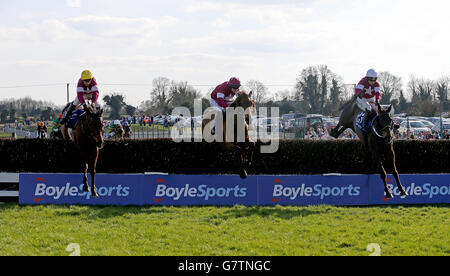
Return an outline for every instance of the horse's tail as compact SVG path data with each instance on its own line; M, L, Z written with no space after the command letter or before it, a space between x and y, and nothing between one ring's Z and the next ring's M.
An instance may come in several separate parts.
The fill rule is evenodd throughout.
M62 114L66 113L65 112L69 107L72 103L70 102L68 103L67 103L65 107L63 109L61 113Z
M356 99L357 96L355 95L353 95L352 98L339 107L339 111L341 111L349 104L353 103Z

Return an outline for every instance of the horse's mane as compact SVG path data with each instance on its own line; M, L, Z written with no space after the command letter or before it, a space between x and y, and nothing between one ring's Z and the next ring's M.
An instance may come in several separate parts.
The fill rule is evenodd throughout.
M239 94L230 106L231 107L237 107L236 105L239 100L243 97L245 96L249 98L250 98L252 93L253 93L251 90L251 92L247 94L248 93L244 90L240 90L241 93Z
M342 105L340 106L339 111L341 111L347 106L350 104L351 104L355 101L357 96L356 95L352 95L354 96L349 100L347 101Z
M85 108L86 113L90 114L91 115L98 115L100 114L100 110L97 110L94 106L90 105L87 105Z

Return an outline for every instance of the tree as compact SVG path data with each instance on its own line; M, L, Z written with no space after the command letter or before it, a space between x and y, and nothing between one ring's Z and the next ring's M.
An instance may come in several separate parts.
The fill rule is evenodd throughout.
M120 113L122 109L126 104L124 101L124 96L120 94L116 94L112 93L114 94L103 96L103 100L108 107L109 107L111 112L110 114L110 118L112 119L116 119L120 118Z
M135 107L131 105L126 105L125 107L125 111L127 115L132 116L134 116L136 113L136 109L137 111L136 107Z
M3 109L1 112L0 117L1 122L6 122L8 117L9 111L7 109Z
M342 102L341 96L342 94L342 89L340 83L339 85L339 81L333 78L332 81L332 86L330 90L330 94L328 106L327 110L329 114L331 114L337 116L339 112L339 107L341 106Z
M297 80L295 87L295 94L294 99L301 102L298 105L300 109L306 108L305 112L312 113L318 113L331 112L325 108L329 103L330 88L333 87L333 80L341 79L335 74L325 65L320 65L318 66L310 66L303 70ZM337 88L337 82L334 87Z
M404 96L404 94L402 90L400 92L400 96L398 102L398 108L396 108L398 114L399 113L403 113L407 112L408 108L408 104L407 100Z
M169 108L172 109L176 107L180 107L181 106L189 108L191 115L194 111L194 100L200 97L200 92L196 90L191 86L187 82L183 81L178 82L172 81L170 86L169 93L171 100L169 104Z
M41 120L46 121L50 120L52 116L52 110L49 106L48 108L42 111L40 115L41 119Z
M441 112L447 111L447 109L449 105L449 100L448 95L449 97L450 81L450 76L446 77L443 77L437 80L435 90L436 88L436 94L440 104L441 108Z
M163 77L159 77L152 80L153 88L150 94L150 98L152 103L151 106L153 112L163 114L167 114L169 111L169 105L172 99L169 92L170 88L170 79Z
M381 72L379 75L378 79L380 83L381 87L382 96L381 100L381 104L390 104L393 99L398 97L402 87L402 83L401 78L394 75L389 72Z
M258 107L263 103L267 101L268 88L261 82L256 80L250 80L244 85L250 90L248 91L253 91L254 99Z
M9 118L11 122L14 122L16 119L16 114L17 110L12 104L9 110Z

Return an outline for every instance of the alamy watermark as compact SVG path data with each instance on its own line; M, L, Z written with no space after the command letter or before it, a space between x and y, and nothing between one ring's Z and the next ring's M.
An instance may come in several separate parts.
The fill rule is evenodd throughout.
M226 112L223 112L217 108L209 107L203 113L201 100L194 100L194 113L193 115L187 107L177 107L172 110L171 116L182 116L183 118L202 117L202 130L201 135L194 135L193 131L180 131L180 129L189 129L186 125L185 121L180 121L175 123L171 131L171 137L174 142L207 142L209 143L216 142L235 143L254 142L258 140L262 142L260 149L260 153L273 153L277 151L279 147L280 132L279 107L270 107L270 117L268 117L268 107L260 107L257 114L253 107L245 109L241 107L230 107L226 108ZM263 118L267 121L260 127L260 123L256 117Z

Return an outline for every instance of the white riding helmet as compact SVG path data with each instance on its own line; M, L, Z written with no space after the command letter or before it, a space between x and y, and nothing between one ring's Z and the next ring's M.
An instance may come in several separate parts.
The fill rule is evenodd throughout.
M114 125L120 125L120 121L119 120L115 120L114 123Z
M373 69L369 69L366 75L366 77L372 78L376 78L378 77L378 73Z

